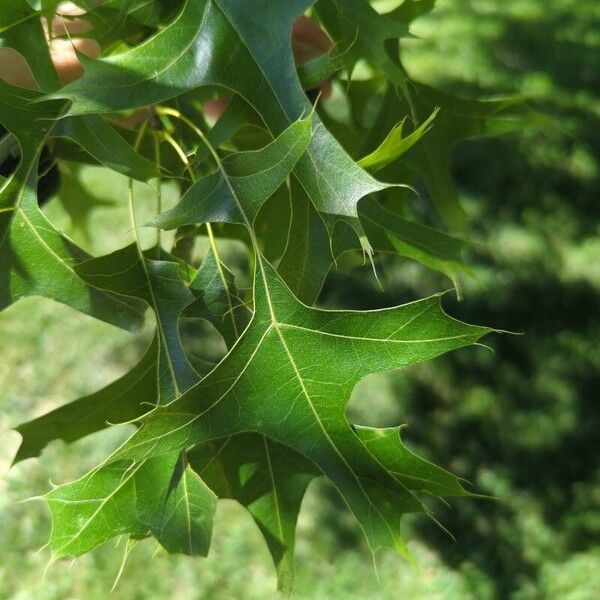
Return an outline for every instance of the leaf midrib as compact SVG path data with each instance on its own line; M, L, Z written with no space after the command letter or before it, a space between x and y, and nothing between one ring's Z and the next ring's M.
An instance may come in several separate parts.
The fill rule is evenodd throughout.
M260 343L250 358L243 372L247 369L270 330L275 329L285 350L299 384L313 414L323 434L342 463L347 469L350 475L355 481L368 506L375 510L380 516L383 522L389 531L393 540L394 536L389 524L383 515L372 501L362 485L358 476L334 443L322 422L314 405L300 373L279 326L270 293L267 280L262 257L259 250L259 246L252 225L241 204L218 155L214 152L215 158L236 203L244 219L254 246L258 267L262 279L271 320L271 324L267 329ZM374 460L385 470L379 461L373 456ZM239 381L239 376L231 388ZM364 530L362 524L358 521L360 527ZM366 452L372 453L365 447Z

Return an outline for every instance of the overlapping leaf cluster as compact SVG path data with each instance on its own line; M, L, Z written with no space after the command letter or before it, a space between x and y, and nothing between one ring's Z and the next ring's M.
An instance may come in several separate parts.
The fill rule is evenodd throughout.
M84 77L60 89L44 40L38 10L19 0L0 6L0 37L27 57L40 92L18 89L0 81L0 119L22 155L18 169L0 185L0 311L28 294L47 297L120 327L138 330L148 307L155 313L156 333L140 364L108 387L18 427L23 439L16 461L36 456L55 438L70 442L115 423L136 422L138 431L99 467L77 481L61 485L46 495L53 522L50 544L55 557L80 555L121 534L136 540L152 535L169 552L205 555L209 549L216 498L233 498L247 508L266 538L284 590L291 587L296 520L306 488L315 477L325 476L342 495L373 550L389 546L408 556L399 528L401 514L427 510L419 497L466 493L455 477L409 452L396 429L372 429L348 422L344 411L354 385L367 374L404 367L476 342L490 330L462 323L443 313L438 296L381 311L326 311L314 307L327 273L342 255L396 253L455 278L462 269L463 240L408 219L402 201L409 184L425 189L450 230L461 231L462 215L450 176L450 150L461 138L516 130L531 116L521 100L461 101L413 81L400 63L399 40L409 35L410 21L433 7L433 0L405 0L383 15L365 0L189 0L185 2L111 1L89 9L90 35L100 42L105 56L97 61L83 57ZM178 230L175 248L143 248L138 240L108 256L90 257L47 221L37 202L40 154L51 143L59 164L98 163L138 180L174 179L184 190L180 203L146 226ZM330 54L296 68L289 39L293 22L307 11L321 23L336 44ZM181 317L210 321L229 349L220 362L208 369L194 360L181 341ZM253 263L251 294L241 291L219 252L220 238L242 238ZM336 79L349 104L350 116L344 123L321 107L314 109L304 91L325 76ZM147 107L136 134L112 124L107 115ZM208 97L229 96L229 106L213 125L200 108ZM208 234L211 245L199 265L181 247ZM41 2L43 15L51 15L54 4Z

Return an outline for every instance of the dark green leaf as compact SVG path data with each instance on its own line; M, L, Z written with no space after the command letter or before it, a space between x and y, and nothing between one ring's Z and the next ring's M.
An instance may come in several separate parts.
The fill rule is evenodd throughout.
M0 45L11 47L20 52L26 60L37 84L42 91L47 92L55 90L59 85L59 80L52 61L45 36L39 16L40 12L32 8L26 0L11 0L0 4Z
M75 265L89 257L55 229L38 208L37 199L38 162L40 154L53 126L52 120L63 108L59 102L33 104L29 102L34 94L8 85L0 81L0 108L4 124L19 142L22 157L18 168L0 192L0 311L25 296L43 296L68 305L80 311L124 328L138 329L143 321L143 313L139 302L121 298L86 283L75 273Z
M40 454L47 444L54 440L60 439L69 443L115 424L131 421L152 409L158 397L158 374L157 370L159 349L158 339L155 335L154 340L139 363L129 372L103 389L64 405L40 417L16 427L23 439L15 458L14 463Z
M65 137L74 141L99 162L111 169L138 180L145 181L157 175L157 166L135 152L133 148L118 134L116 130L101 117L96 115L88 115L76 117L67 117L60 119L52 133L52 137Z
M195 299L179 274L180 265L176 262L152 259L140 251L136 243L108 255L86 261L77 265L77 272L81 278L90 284L97 286L124 297L142 300L152 308L156 316L159 344L158 361L159 403L169 402L196 382L198 377L186 357L179 334L179 319L182 311ZM157 256L154 249L146 253L151 256Z
M313 0L298 0L276 5L268 0L258 0L251 11L240 11L234 0L204 0L195 2L189 1L176 21L147 42L127 52L100 60L83 59L87 75L63 89L53 97L72 100L70 114L108 112L160 102L201 86L218 85L234 90L253 105L275 136L312 110L297 76L291 49L290 32L293 21L311 5ZM316 208L321 212L330 229L340 219L347 220L357 233L365 247L369 248L357 216L357 202L364 196L387 188L357 166L315 117L312 138L306 154L298 163L295 172ZM229 56L227 61L218 60L223 55Z
M293 582L295 533L297 518L306 489L311 480L320 474L310 462L284 445L278 444L259 434L241 434L202 446L192 451L190 458L191 466L220 498L230 498L236 500L249 510L264 536L277 568L279 589L288 594Z

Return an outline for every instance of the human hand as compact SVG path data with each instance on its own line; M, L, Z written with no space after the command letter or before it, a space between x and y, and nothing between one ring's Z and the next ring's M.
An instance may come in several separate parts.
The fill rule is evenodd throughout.
M83 75L83 68L77 56L77 52L93 58L100 56L100 46L92 39L72 37L66 39L57 36L71 36L84 33L89 30L90 25L83 17L85 10L71 2L63 2L59 5L50 32L47 22L43 20L51 56L61 83L66 84ZM321 27L309 18L301 15L294 24L292 31L292 48L294 59L297 65L302 65L317 57L330 51L333 46L332 41ZM37 89L37 85L24 57L17 51L9 47L0 49L0 78L13 85L30 89ZM216 119L223 113L229 102L229 97L204 102L204 112L211 118ZM148 113L146 109L135 113L121 124L125 126L133 126ZM324 81L318 88L323 97L328 97L332 91L330 81Z
M100 46L94 40L74 37L67 39L58 36L75 36L86 32L90 26L86 20L80 17L85 14L84 10L71 2L62 2L58 7L50 29L45 19L42 20L52 60L61 83L66 84L80 77L83 73L83 68L77 56L77 52L96 59L100 54ZM19 52L12 48L4 47L0 49L0 77L12 85L29 89L39 89L25 59Z

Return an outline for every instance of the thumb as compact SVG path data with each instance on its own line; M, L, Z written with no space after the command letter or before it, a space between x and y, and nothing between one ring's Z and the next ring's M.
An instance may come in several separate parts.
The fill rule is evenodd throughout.
M79 52L91 58L97 58L100 54L100 46L96 41L89 39L74 39L70 40L60 39L55 39L50 41L50 53L61 83L66 84L76 79L82 75L84 71L76 52Z

